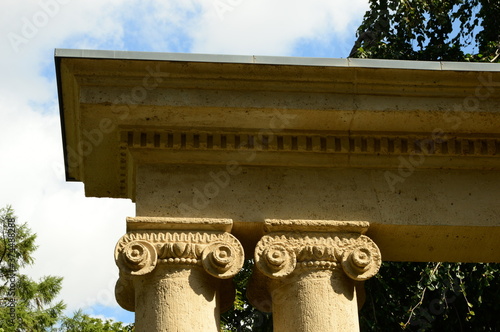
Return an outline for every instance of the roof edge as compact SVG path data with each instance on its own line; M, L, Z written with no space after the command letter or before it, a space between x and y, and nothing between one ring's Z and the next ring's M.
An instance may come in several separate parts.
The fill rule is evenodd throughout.
M400 60L374 59L346 58L327 58L305 57L277 56L245 55L212 54L190 53L176 53L125 51L99 50L73 49L55 49L55 58L117 59L122 60L167 61L190 62L232 63L239 64L284 65L313 66L365 68L372 68L422 70L461 71L481 71L500 72L500 64L496 63L478 63L434 61Z

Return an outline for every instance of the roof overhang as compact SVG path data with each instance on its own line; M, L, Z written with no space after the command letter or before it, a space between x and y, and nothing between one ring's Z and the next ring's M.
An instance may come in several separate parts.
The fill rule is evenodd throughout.
M419 168L500 170L500 65L492 64L356 59L338 59L131 52L74 50L57 49L55 55L67 180L84 182L87 196L129 198L134 199L134 163L221 164L231 159L249 165L396 169L400 164L400 155L425 154L427 159ZM253 150L260 157L249 160L240 153L241 149Z
M87 196L137 199L137 213L141 216L182 217L181 205L196 200L194 189L212 179L207 175L222 169L230 173L233 165L246 166L247 173L232 178L231 187L212 201L209 209L193 210L193 217L231 218L236 221L234 230L251 253L262 232L263 218L286 219L361 220L370 222L369 236L379 245L384 259L424 261L434 260L498 262L500 153L500 64L243 56L74 50L57 50L55 55L67 180L84 182ZM398 181L398 190L390 189L392 179Z

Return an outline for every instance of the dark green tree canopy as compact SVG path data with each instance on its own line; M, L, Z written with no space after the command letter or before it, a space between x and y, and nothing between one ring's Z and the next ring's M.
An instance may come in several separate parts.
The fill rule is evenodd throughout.
M62 286L62 278L47 275L37 282L22 273L22 268L34 263L33 253L37 248L35 244L36 237L26 223L19 224L12 208L8 206L0 210L0 297L2 301L0 308L0 331L10 332L25 331L45 331L57 322L66 306L62 301L54 302Z
M498 61L500 57L500 2L496 0L453 0L449 1L423 0L370 0L370 8L365 15L362 23L357 32L358 37L349 57L361 57L385 59L463 61Z
M78 311L71 317L66 317L62 314L66 306L62 301L55 301L62 287L62 277L46 276L37 281L33 280L27 275L23 273L23 268L35 263L33 254L37 248L35 244L36 236L31 230L26 223L19 223L11 207L0 208L0 332L16 332L20 331L33 332L51 331L72 332L78 331L87 332L109 331L124 332L133 331L133 324L128 325L110 320L103 320L86 315L82 311Z
M104 320L97 318L92 317L86 314L85 314L80 310L74 313L73 317L64 317L62 320L61 326L58 331L65 332L70 332L74 331L83 332L131 332L135 330L133 324L127 324L110 320Z

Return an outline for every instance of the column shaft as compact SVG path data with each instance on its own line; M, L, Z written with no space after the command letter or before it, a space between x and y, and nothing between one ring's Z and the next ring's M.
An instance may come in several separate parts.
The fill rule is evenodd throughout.
M356 294L353 281L340 272L329 270L318 270L314 271L305 271L282 281L276 281L271 283L272 308L274 320L274 331L279 332L329 331L341 331L345 332L358 331L359 327L357 316L357 307Z
M150 275L138 277L134 281L136 310L135 315L135 331L176 331L181 332L204 331L219 331L220 313L218 302L218 292L219 280L207 274L201 267L187 268L178 268L167 266L158 266Z

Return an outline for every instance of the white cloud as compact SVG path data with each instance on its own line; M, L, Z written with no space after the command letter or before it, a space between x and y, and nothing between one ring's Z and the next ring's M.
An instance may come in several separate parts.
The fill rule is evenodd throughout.
M0 166L0 182L2 186L0 193L1 204L12 204L21 222L28 221L29 225L38 236L36 241L40 248L35 252L36 264L27 270L34 279L46 275L64 276L64 281L61 296L72 311L98 302L105 305L114 305L113 285L117 278L117 269L114 264L113 257L114 245L125 230L125 217L134 215L134 205L128 200L120 200L85 198L82 183L65 183L61 167L63 162L59 119L55 112L44 114L35 111L25 104L13 102L3 99L0 103L2 113L0 148L2 159Z
M103 1L92 0L83 2L72 0L11 1L1 3L2 38L0 38L0 49L2 49L2 61L0 61L0 71L5 79L0 81L0 92L13 96L21 100L29 100L39 102L47 102L54 98L55 94L54 87L47 84L47 79L41 73L48 68L53 72L53 56L54 48L60 47L69 41L75 48L91 47L100 48L105 44L112 45L122 45L121 35L122 23L112 15L117 11L116 6L122 2L113 0Z
M274 1L260 0L240 0L236 1L214 0L205 12L202 19L203 28L192 29L194 40L193 52L253 54L270 55L291 55L295 43L302 38L313 38L323 40L337 38L346 34L354 35L355 27L351 32L347 29L355 22L359 22L367 7L367 0L340 1L324 0L299 1L279 0Z
M0 205L13 204L20 221L27 221L38 236L39 249L36 253L36 264L29 273L36 278L46 275L63 276L64 282L61 297L68 305L70 311L95 304L114 305L113 287L117 277L113 257L115 243L125 231L125 216L134 214L134 205L128 200L85 198L82 183L68 183L64 181L62 168L63 160L53 54L54 48L81 48L245 54L293 55L304 41L319 52L340 51L331 45L351 38L367 7L367 0L312 0L308 2L292 0L92 0L85 1L67 0L46 0L32 1L2 0L0 7L0 74ZM216 10L220 3L228 4L224 13ZM345 56L344 50L330 56Z

